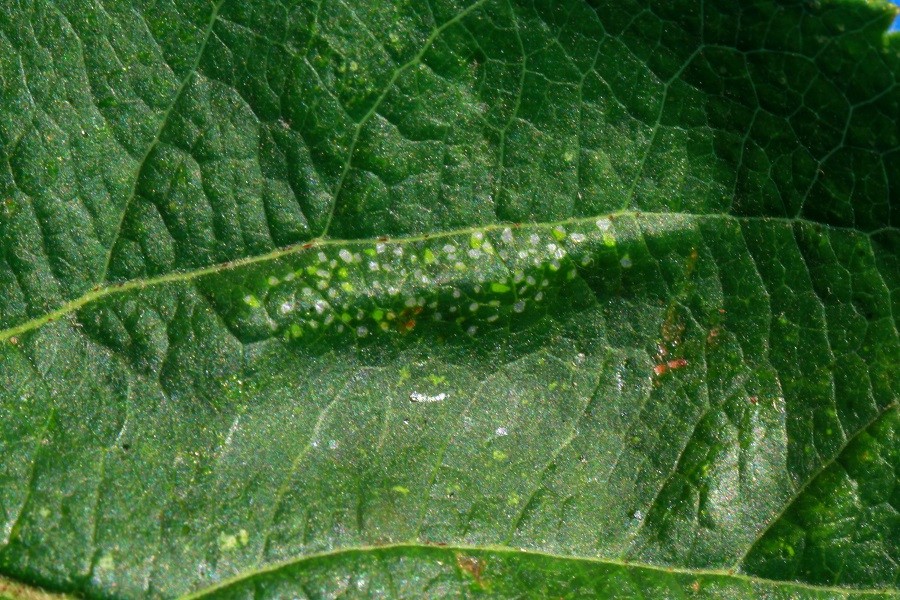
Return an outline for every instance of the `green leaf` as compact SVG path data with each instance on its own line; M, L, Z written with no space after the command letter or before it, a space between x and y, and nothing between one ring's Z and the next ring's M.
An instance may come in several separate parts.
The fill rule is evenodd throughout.
M0 596L12 598L269 597L500 597L897 598L900 578L900 336L900 202L900 38L884 34L895 10L881 0L632 2L627 0L238 1L32 0L0 4Z

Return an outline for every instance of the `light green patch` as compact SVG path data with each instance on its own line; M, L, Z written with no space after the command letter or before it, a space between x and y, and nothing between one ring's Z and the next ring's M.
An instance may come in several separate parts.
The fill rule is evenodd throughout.
M107 553L102 555L97 562L97 569L104 571L113 571L115 568L115 561L112 555Z
M260 301L255 295L251 294L246 294L243 299L244 303L252 308L259 308L261 305Z

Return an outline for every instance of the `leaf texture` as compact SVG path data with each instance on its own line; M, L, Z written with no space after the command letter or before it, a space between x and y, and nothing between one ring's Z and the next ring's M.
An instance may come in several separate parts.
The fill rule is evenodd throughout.
M400 597L897 598L900 575L900 345L896 316L900 310L900 89L900 40L886 32L895 10L882 2L688 0L673 2L582 0L277 1L3 0L0 11L0 590L9 597L139 598Z

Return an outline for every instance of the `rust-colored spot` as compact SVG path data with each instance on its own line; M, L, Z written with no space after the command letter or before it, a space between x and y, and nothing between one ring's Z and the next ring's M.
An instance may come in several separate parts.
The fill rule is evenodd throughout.
M709 332L706 339L707 345L713 345L716 341L716 340L720 333L720 327L713 327Z
M688 362L687 360L683 358L672 360L667 363L668 368L673 370L687 366Z
M315 245L311 242L307 242L302 245L302 249L309 249L313 247Z
M484 570L486 564L484 560L471 556L461 554L457 554L456 557L457 564L460 569L468 573L475 581L478 585L482 585L482 578Z
M383 235L384 236L379 236L377 239L377 241L384 242L388 241L390 239L389 236Z
M756 405L758 402L758 397L756 396L750 396L748 399L748 400L751 404Z
M9 338L10 343L13 345L17 345L19 341L17 337L15 336L13 336Z
M694 593L698 593L700 590L700 582L699 580L695 580L691 585L691 589Z
M408 333L414 329L416 325L415 317L424 311L421 306L406 307L400 312L398 320L395 326L400 333Z

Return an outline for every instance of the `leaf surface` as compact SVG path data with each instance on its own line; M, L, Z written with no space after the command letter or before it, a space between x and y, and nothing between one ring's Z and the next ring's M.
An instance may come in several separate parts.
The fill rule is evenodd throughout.
M884 3L704 0L683 2L438 0L428 2L37 0L0 5L0 596L44 599L45 591L82 598L407 597L617 597L802 598L897 597L900 574L900 387L898 191L900 187L900 41L886 32L894 12Z

